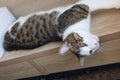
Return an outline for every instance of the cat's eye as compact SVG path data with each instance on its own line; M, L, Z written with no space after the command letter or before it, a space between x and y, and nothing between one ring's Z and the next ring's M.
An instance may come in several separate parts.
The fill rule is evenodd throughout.
M88 45L84 43L79 43L81 47L84 47Z

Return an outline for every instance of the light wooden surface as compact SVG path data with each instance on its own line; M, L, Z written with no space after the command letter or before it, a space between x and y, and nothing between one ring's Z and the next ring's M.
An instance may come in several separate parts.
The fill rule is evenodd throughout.
M0 0L0 7L4 6L8 6L8 7L13 13L16 17L23 16L33 12L45 10L51 9L52 8L58 6L66 5L77 2L79 0L49 0L51 1L47 0L16 0L18 1L14 0Z
M65 71L79 69L84 68L97 66L109 64L118 63L120 62L120 18L120 10L116 10L115 9L111 10L105 10L94 12L92 15L92 24L91 31L100 37L101 47L95 54L89 57L86 57L84 66L82 67L80 67L80 65L75 56L69 52L65 55L59 55L58 52L60 45L61 47L62 42L58 42L50 43L44 46L31 50L27 50L21 51L23 50L18 51L6 52L2 59L0 61L0 80L11 80L21 78L36 76ZM48 0L24 0L0 0L0 6L2 6L7 5L16 16L17 17L36 11L42 10L46 10L51 8L57 6L63 5L76 2L78 0L63 0L65 1L57 0L52 0L48 2ZM46 6L47 4L47 8Z

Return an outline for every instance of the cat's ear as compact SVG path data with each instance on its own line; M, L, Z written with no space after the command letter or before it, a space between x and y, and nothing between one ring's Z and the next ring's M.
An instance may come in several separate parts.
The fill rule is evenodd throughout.
M69 49L68 43L66 41L61 47L59 51L59 54L63 54L62 55L66 53Z

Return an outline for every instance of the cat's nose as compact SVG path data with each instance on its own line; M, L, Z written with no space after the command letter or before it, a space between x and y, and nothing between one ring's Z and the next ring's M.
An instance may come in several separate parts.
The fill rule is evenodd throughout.
M98 45L98 43L94 43L95 47L99 46Z
M94 43L94 45L98 45L98 43Z
M89 53L92 54L93 52L93 50L90 50Z

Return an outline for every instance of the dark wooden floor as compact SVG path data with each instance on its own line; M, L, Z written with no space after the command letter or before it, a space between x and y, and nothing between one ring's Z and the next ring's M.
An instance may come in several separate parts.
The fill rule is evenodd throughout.
M64 72L53 74L48 75L44 76L32 77L33 78L19 79L22 80L120 80L120 63L118 63L109 65L95 67L93 68L88 68L90 69L86 68L88 69L76 70L72 71Z

